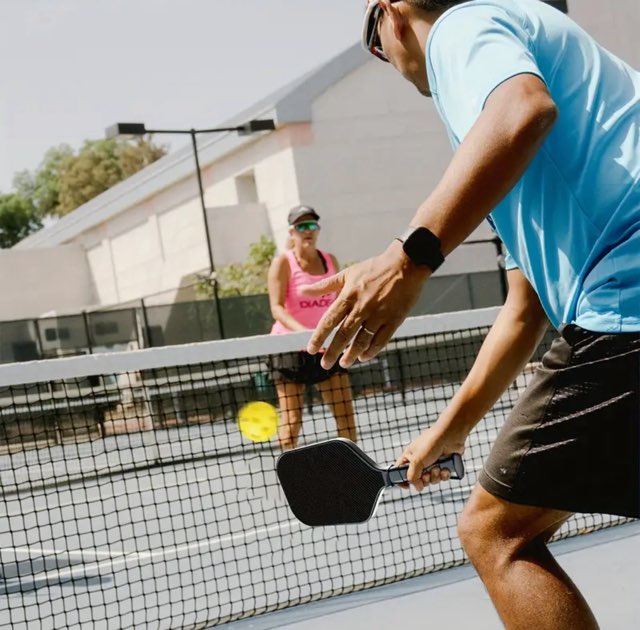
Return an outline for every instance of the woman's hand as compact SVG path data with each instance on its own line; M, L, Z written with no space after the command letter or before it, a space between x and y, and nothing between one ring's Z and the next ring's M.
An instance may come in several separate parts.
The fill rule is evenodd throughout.
M310 340L307 349L310 354L318 353L322 346L327 346L321 364L326 370L334 365L343 352L347 348L339 362L342 367L349 367L358 359L365 361L374 357L382 350L398 327L406 317L419 296L424 282L431 274L430 268L416 266L405 254L399 241L394 241L383 254L349 267L331 277L301 289L308 295L316 296L339 291L335 301L323 316ZM336 334L328 346L324 343L335 328Z

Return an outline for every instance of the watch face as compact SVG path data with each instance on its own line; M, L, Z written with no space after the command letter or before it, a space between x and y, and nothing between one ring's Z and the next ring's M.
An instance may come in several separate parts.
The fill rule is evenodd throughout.
M403 244L403 248L408 257L416 264L430 267L434 271L441 265L444 259L440 249L440 241L436 235L426 228L420 227L414 230L405 240Z
M419 262L421 257L419 238L418 239L415 230L405 241L404 245L404 249L407 254L411 259L414 263L423 264Z

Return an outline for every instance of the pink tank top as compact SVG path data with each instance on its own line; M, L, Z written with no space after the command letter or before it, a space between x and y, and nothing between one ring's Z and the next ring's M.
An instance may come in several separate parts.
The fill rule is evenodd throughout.
M336 273L335 267L331 256L323 251L318 250L324 259L328 271L321 275L310 274L302 270L292 249L285 252L290 268L290 276L285 299L285 310L304 326L309 329L315 328L324 313L336 298L336 293L331 293L321 296L310 297L300 293L299 287L317 282ZM284 334L292 332L277 320L272 327L271 334Z

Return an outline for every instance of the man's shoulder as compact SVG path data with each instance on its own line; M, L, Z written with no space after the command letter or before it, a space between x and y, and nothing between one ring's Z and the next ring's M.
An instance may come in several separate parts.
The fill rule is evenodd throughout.
M516 24L521 24L521 20L511 8L517 9L512 0L470 0L461 4L456 5L443 13L434 24L427 41L427 55L431 55L434 48L446 47L450 45L459 46L466 43L471 44L472 39L491 27L495 19L499 18L502 24L512 22Z
M488 16L497 15L504 17L515 19L522 15L522 7L514 0L470 0L454 6L444 12L436 22L436 26L445 22L456 20L458 21L468 19L472 20Z

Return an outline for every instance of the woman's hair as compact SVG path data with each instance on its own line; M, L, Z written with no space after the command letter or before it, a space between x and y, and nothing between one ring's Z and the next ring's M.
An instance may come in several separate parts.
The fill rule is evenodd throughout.
M472 1L470 0L406 0L407 3L417 8L427 11L443 10L462 3Z

